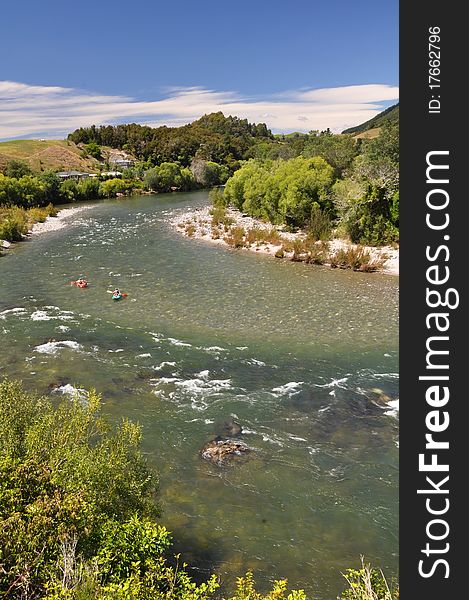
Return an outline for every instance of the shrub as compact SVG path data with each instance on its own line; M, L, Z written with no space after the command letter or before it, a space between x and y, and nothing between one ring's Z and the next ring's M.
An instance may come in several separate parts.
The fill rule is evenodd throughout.
M305 241L305 246L307 251L307 255L306 262L319 265L322 265L326 263L330 260L329 253L329 244L326 242L312 243L311 244L307 238Z
M344 576L349 586L340 596L340 600L398 600L399 596L399 586L395 585L389 586L381 570L371 568L369 564L364 564L364 560L362 556L362 568L357 570L348 568Z
M0 239L6 240L12 242L21 240L24 235L28 232L28 221L26 211L22 208L17 207L5 208L0 207Z
M321 210L318 205L314 205L312 209L310 219L306 229L308 236L315 241L323 240L324 241L329 240L331 236L332 226L331 220L328 214Z
M10 589L13 597L37 597L56 568L62 552L62 544L75 542L76 552L89 561L109 537L105 524L110 520L124 524L138 512L143 518L159 515L154 500L157 478L147 467L139 448L140 440L140 427L125 420L114 432L99 415L100 399L93 391L89 393L86 404L77 399L63 402L55 409L49 400L25 393L17 382L3 381L0 385L0 562L2 566L0 593Z
M22 160L13 159L7 162L4 172L7 177L19 179L25 176L32 175L32 171L28 163Z
M78 189L78 185L76 181L72 179L64 180L60 185L60 189L62 197L65 202L73 202L78 200L79 194Z
M239 248L244 247L245 243L245 231L243 227L238 226L230 229L227 236L224 238L227 244L235 248Z
M229 175L228 169L225 165L221 165L211 161L207 161L200 158L194 158L191 164L190 169L196 183L204 188L210 188L225 183Z
M27 211L27 216L29 224L31 225L38 222L44 222L49 215L48 211L44 208L32 208Z
M220 206L216 206L211 209L210 212L212 218L211 222L212 226L217 226L221 224L225 226L229 226L234 223L234 219L228 216L224 207Z
M356 271L371 272L381 269L384 263L384 259L374 259L369 251L358 245L358 246L345 249L341 248L333 255L330 258L330 263L332 268L352 269Z
M100 197L100 183L98 179L93 177L89 177L80 181L77 185L77 199L82 200L87 200L96 199Z
M287 597L287 580L276 580L273 585L273 589L266 595L261 594L256 590L252 572L248 572L244 577L237 578L236 594L227 600L306 600L306 593L302 590L293 590Z
M248 229L246 233L246 244L249 246L255 243L259 243L265 240L265 236L264 231L263 229L257 227L253 227L253 228Z
M218 188L213 188L209 193L209 198L212 203L213 207L225 207L226 209L227 204L227 200L224 194L223 190L222 190Z
M306 252L305 247L304 241L298 238L293 240L292 244L293 250L293 255L291 259L291 260L296 262L301 261L306 259L305 252Z
M108 198L114 197L118 194L123 194L129 192L129 182L118 178L114 178L101 182L99 185L99 195Z
M190 170L186 168L182 168L179 164L171 162L163 162L162 164L147 171L144 176L144 182L143 184L145 189L157 192L169 192L175 189L183 191L187 191L195 187L195 182L192 174Z
M196 230L196 226L193 224L187 224L185 227L185 231L188 236L191 237L195 234Z
M96 142L92 141L86 145L85 148L85 156L90 156L98 160L102 159L101 148Z

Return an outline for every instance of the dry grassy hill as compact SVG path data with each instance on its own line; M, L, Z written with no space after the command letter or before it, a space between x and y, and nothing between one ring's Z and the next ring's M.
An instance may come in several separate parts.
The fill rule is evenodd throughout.
M375 127L359 133L353 136L356 139L372 139L378 137L379 133L380 133L381 129L380 127Z
M12 141L0 142L0 171L4 169L6 164L13 159L22 160L28 163L34 171L42 171L50 169L55 170L68 170L73 169L88 172L94 172L98 170L101 163L97 160L89 156L83 157L83 149L72 142L64 140L14 140Z

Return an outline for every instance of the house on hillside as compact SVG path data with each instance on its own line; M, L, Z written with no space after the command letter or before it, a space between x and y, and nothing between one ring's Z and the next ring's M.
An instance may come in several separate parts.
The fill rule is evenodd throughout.
M57 172L56 174L59 179L63 181L70 179L73 179L77 181L84 179L85 179L91 176L95 176L94 174L86 173L74 170L68 170L70 171L65 171Z
M109 162L117 168L124 169L132 167L135 163L135 161L129 158L110 158Z

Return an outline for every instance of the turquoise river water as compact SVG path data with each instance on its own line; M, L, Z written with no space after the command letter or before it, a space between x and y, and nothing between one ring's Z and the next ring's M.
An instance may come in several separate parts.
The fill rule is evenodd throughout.
M35 235L0 259L0 374L22 379L27 387L65 399L72 390L94 387L103 395L104 411L115 421L125 415L142 423L145 453L160 472L163 521L174 534L176 548L201 576L216 570L227 585L250 567L264 590L274 578L287 577L291 586L302 587L318 600L333 599L344 586L340 571L359 564L361 554L388 574L396 576L398 559L398 418L395 403L398 396L398 277L384 275L355 273L283 261L245 251L237 251L184 237L168 225L171 218L189 207L207 204L206 192L125 198L99 203L73 217L66 229ZM247 461L221 468L201 459L200 448L219 433L223 422L233 419L243 426L242 440L253 449ZM82 290L70 286L68 282L82 274L90 279L90 288ZM129 296L116 304L105 291L119 286Z

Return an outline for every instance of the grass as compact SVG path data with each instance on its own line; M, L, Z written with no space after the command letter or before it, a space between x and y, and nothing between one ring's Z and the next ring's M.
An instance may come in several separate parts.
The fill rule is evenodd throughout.
M373 272L383 267L386 258L375 259L369 251L359 245L357 246L346 249L340 248L335 254L330 257L330 263L333 268L351 269L355 271L369 272Z
M246 233L243 227L238 226L230 229L229 233L225 237L224 239L227 244L235 248L240 248L245 246L245 235Z
M264 244L281 245L283 240L283 239L279 232L274 228L267 229L258 227L253 227L248 230L246 234L246 241L248 245L257 244L257 245Z
M26 210L19 207L0 207L0 239L11 242L20 241L28 232L35 223L40 222L44 222L48 216L57 216L57 209L50 203L47 207L37 207Z
M195 234L196 230L196 226L194 224L190 223L188 224L186 224L185 229L186 234L190 237L191 237Z
M234 223L234 219L227 215L225 207L219 206L215 206L210 210L210 214L212 218L211 223L212 227L216 226L221 225L228 227Z
M83 149L72 142L64 140L12 140L10 141L0 142L0 171L5 168L6 164L11 160L23 160L28 163L33 171L42 171L50 169L55 170L68 170L72 169L81 170L88 172L94 172L98 170L100 162L88 156L83 158Z

